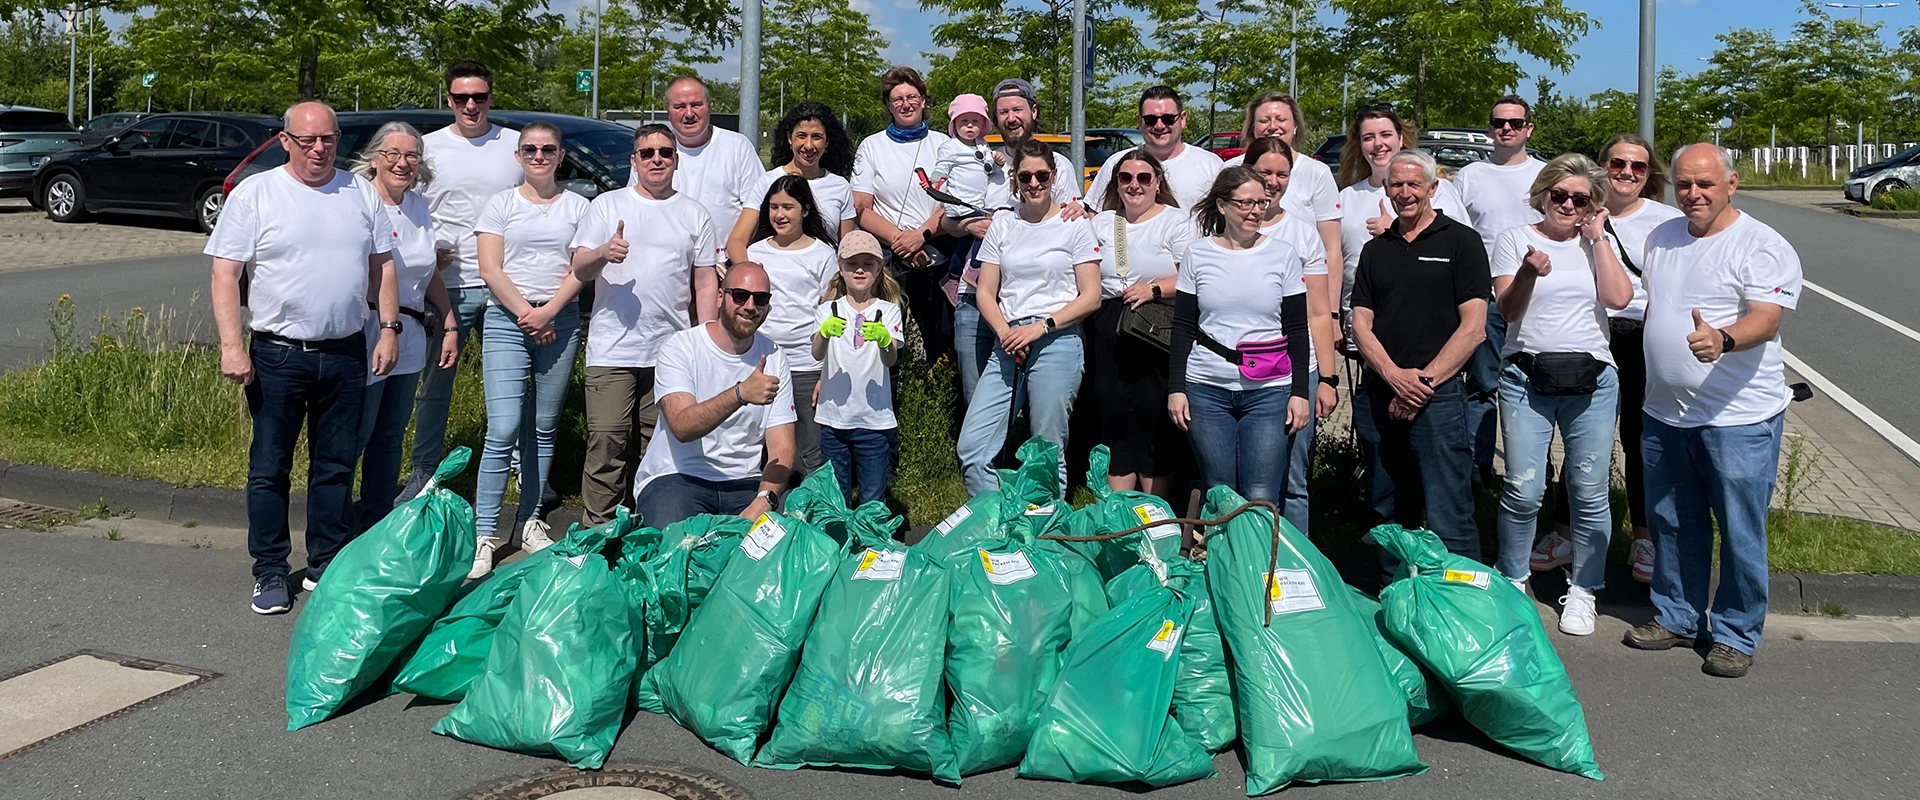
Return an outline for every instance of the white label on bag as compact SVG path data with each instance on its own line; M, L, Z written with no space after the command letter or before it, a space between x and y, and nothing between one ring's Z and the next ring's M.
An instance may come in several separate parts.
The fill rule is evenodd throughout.
M1272 575L1269 599L1271 613L1277 615L1324 609L1324 601L1315 585L1310 570L1275 570Z
M950 533L953 528L970 517L973 512L969 506L963 505L951 514L934 528L934 533L941 536L945 536Z
M1165 620L1158 633L1147 644L1148 649L1164 653L1163 660L1171 658L1177 651L1183 629L1170 620Z
M995 585L1006 585L1037 576L1024 550L1000 554L990 553L984 550L978 550L988 580Z
M1443 571L1443 581L1465 583L1481 589L1488 589L1492 580L1489 572L1481 571L1465 571L1449 569Z
M582 554L564 559L576 568L583 568L588 554Z
M1135 516L1139 519L1141 524L1149 524L1173 519L1165 510L1156 505L1148 503L1144 503L1134 507ZM1148 539L1157 540L1181 534L1177 524L1163 524L1145 530Z
M746 537L742 539L740 547L743 552L755 561L761 560L788 535L786 529L764 512L758 519Z
M861 557L851 580L896 581L901 577L907 553L903 550L870 550Z
M1054 514L1055 508L1055 503L1050 503L1044 506L1039 506L1030 504L1024 513L1029 516L1042 516Z

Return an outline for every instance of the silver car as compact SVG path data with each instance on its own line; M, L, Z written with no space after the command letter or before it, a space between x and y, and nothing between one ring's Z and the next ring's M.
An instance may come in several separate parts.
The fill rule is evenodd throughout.
M31 187L34 173L53 153L73 148L79 144L79 133L63 113L25 106L0 105L0 197L25 196Z
M1860 167L1852 171L1843 186L1843 193L1847 200L1867 204L1888 189L1902 189L1920 186L1920 146L1915 146L1900 152L1888 159Z

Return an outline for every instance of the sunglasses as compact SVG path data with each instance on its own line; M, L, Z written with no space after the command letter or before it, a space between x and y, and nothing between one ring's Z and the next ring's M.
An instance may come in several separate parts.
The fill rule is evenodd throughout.
M1157 125L1168 127L1173 127L1180 117L1180 113L1168 113L1155 115L1149 114L1141 114L1139 118L1145 126L1150 127Z
M1609 169L1619 172L1630 171L1633 175L1643 176L1647 174L1650 167L1649 163L1645 161L1631 160L1616 157L1609 160L1608 165Z
M1040 170L1029 172L1024 171L1017 173L1016 177L1021 184L1045 184L1051 182L1053 178L1053 172L1049 170Z
M537 155L550 159L558 155L559 149L557 145L547 144L549 145L521 145L518 149L519 155L524 158L531 158Z
M1120 185L1130 185L1136 183L1143 185L1149 185L1154 183L1156 179L1155 174L1150 171L1140 173L1118 172L1115 177Z
M1358 120L1363 118L1368 114L1374 112L1383 112L1390 113L1394 111L1393 104L1385 102L1371 105L1363 105L1357 108L1355 118Z
M1490 118L1488 125L1490 130L1499 130L1503 128L1518 130L1525 128L1529 123L1527 119L1523 118Z
M652 160L657 156L663 160L673 160L677 154L673 147L650 148L636 148L632 153L637 160L643 161Z
M1590 194L1571 193L1556 189L1549 189L1548 194L1549 204L1557 206L1571 202L1574 208L1581 209L1588 207L1594 198Z
M454 106L463 106L470 103L475 104L487 104L490 100L490 92L481 92L477 93L451 93L449 97Z
M756 305L763 308L770 306L773 294L769 291L756 292L740 288L726 288L721 290L735 305L747 306L749 299Z

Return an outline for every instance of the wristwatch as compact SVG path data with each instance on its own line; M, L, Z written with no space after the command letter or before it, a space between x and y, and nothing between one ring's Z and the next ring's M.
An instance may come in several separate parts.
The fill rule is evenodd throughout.
M930 228L922 227L923 241L928 241L934 238L934 232Z
M1047 316L1044 321L1047 332L1053 332L1056 327L1056 322L1051 316Z
M393 331L397 335L403 332L403 324L398 320L381 323L380 327L381 329Z
M1723 353L1732 352L1736 346L1735 340L1729 335L1725 329L1720 329L1719 332L1721 336Z
M1151 287L1153 299L1157 301L1163 299L1163 289L1156 283L1152 283Z
M755 496L757 500L764 500L768 503L769 507L777 507L778 503L778 496L773 490L759 490Z
M1319 375L1319 382L1330 387L1338 388L1340 382L1340 378L1338 374L1330 375Z

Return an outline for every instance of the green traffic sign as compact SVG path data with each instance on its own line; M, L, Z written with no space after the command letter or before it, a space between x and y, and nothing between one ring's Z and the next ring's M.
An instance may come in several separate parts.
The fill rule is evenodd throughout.
M577 91L584 93L591 91L594 80L594 71L591 69L580 69L576 75L576 79Z
M147 71L142 74L141 81L142 88L151 88L156 82L158 75L157 71Z

